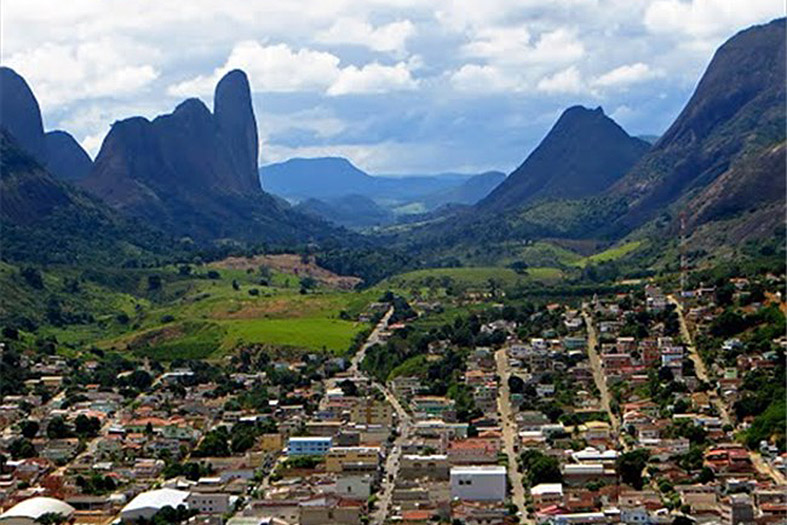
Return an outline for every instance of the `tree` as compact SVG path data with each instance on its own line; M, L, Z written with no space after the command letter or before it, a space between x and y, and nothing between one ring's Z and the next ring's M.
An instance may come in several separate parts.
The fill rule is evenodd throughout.
M100 421L95 417L88 417L83 414L79 414L75 420L75 433L81 437L93 437L97 436L101 426Z
M161 289L162 285L162 280L160 276L156 275L149 275L147 279L148 289L150 291L155 291Z
M38 456L36 450L31 441L26 438L18 438L10 443L7 449L13 460L17 460Z
M524 380L519 377L515 375L511 375L508 380L508 384L510 392L514 394L520 394L524 392L525 385Z
M50 420L47 426L46 433L48 438L53 439L63 439L71 436L71 430L70 428L62 416L56 416Z
M20 430L23 436L28 439L32 439L35 438L40 428L40 424L36 421L30 420L25 420L20 423Z
M642 473L646 466L650 455L649 451L645 449L639 449L621 454L618 460L617 468L623 482L633 487L637 490L641 490L643 486L643 482Z
M48 512L43 514L36 518L35 522L44 525L56 525L66 523L67 518L61 514L56 512Z
M557 483L562 482L562 475L559 463L557 459L549 456L542 456L534 461L530 466L527 474L529 482L533 486L542 483Z
M21 276L28 286L37 290L40 290L44 288L43 278L40 271L34 267L26 266L20 272Z

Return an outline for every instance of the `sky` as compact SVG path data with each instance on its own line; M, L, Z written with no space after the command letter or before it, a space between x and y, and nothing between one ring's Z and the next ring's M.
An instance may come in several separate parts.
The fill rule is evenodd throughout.
M371 173L414 174L514 169L540 141L563 110L571 105L600 106L632 135L657 135L663 133L689 98L715 49L738 30L784 15L784 0L119 0L4 0L0 6L0 61L25 77L41 105L46 130L67 129L94 158L113 121L138 115L150 118L169 112L186 97L199 97L212 108L212 94L219 77L233 68L241 68L249 75L260 138L261 165L294 157L344 156Z

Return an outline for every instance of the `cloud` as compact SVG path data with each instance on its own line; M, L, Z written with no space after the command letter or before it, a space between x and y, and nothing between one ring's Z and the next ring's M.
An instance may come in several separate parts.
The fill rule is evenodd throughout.
M684 35L699 39L714 37L725 37L743 27L770 19L784 16L785 12L784 2L780 0L748 0L742 1L730 0L657 0L648 5L644 19L645 25L651 33Z
M630 64L622 65L605 73L594 79L593 84L600 87L625 87L634 84L652 79L661 75L660 71L655 71L646 64L640 62Z
M4 64L14 69L29 82L42 105L55 106L83 99L105 97L116 98L134 94L154 81L160 75L154 66L143 62L156 53L142 47L115 41L106 40L72 45L62 45L47 43L29 50L12 54Z
M577 94L584 92L587 89L582 80L579 70L575 66L571 66L550 76L545 77L540 80L537 85L537 90L552 94L564 93Z
M210 95L219 79L230 70L238 68L246 72L255 91L268 92L293 92L325 89L338 78L340 59L331 53L306 49L293 50L286 44L278 44L265 46L255 41L246 41L237 44L232 50L225 64L208 76L200 76L168 87L168 94L176 96Z
M340 18L330 28L317 34L315 40L320 43L329 44L344 44L364 46L374 51L383 52L392 52L398 55L404 55L406 51L406 41L417 32L415 26L410 20L403 20L376 27L363 20L355 18Z
M498 68L494 66L474 64L465 64L461 68L450 75L450 84L458 91L474 93L486 93L490 94L513 90L517 90L517 80L511 76L507 75Z
M412 76L406 64L401 62L393 66L385 66L375 62L359 68L351 66L342 69L337 79L327 90L327 94L332 96L356 94L385 93L391 91L412 90L417 88L418 83Z
M561 28L542 33L537 39L533 40L525 25L517 27L496 27L479 30L471 42L463 46L462 51L469 56L488 59L490 62L506 64L559 64L570 63L577 60L583 56L585 52L583 44L579 41L575 32L565 28Z
M342 68L339 57L330 53L303 48L295 51L283 43L265 46L255 41L246 41L235 46L224 65L214 70L213 75L197 77L168 87L168 94L175 96L209 96L222 76L232 69L243 69L249 77L254 92L324 92L331 96L354 94L385 93L391 91L416 89L418 83L412 76L407 64L402 62L389 66L373 62L359 68L352 65Z

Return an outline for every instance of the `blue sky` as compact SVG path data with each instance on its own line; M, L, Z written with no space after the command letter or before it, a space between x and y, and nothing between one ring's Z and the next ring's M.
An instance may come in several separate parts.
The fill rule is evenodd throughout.
M600 106L632 134L661 134L684 105L716 48L736 31L784 15L783 0L294 0L288 1L208 0L9 0L2 3L2 62L25 76L40 101L46 129L67 129L94 156L113 121L136 115L150 117L171 111L185 97L198 96L211 106L214 84L226 70L240 66L250 77L260 135L261 164L297 156L342 155L372 173L428 173L450 171L513 170L537 144L563 109L573 104Z

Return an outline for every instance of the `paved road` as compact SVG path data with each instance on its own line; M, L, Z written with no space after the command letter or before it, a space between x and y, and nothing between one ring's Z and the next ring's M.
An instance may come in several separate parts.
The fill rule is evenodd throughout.
M510 369L506 347L495 352L495 357L500 384L498 390L498 409L501 419L501 425L505 452L508 458L508 476L512 486L512 502L517 508L518 514L524 524L533 522L527 517L526 504L526 496L521 474L517 470L517 454L514 446L518 437L516 424L510 400L510 393L508 385L508 380L510 376Z
M582 313L585 323L587 332L587 349L595 383L600 393L602 408L608 413L614 434L618 434L619 428L619 423L618 419L611 409L611 399L601 361L598 351L598 339L594 325L591 317L585 310Z
M668 295L667 298L669 302L675 305L679 320L681 333L684 342L689 353L689 357L694 364L696 376L701 380L712 385L713 383L708 373L706 365L697 351L685 318L682 304L673 295ZM709 392L709 398L720 414L724 424L732 424L726 405L714 389Z
M374 386L378 388L393 407L397 414L399 423L399 435L394 442L393 448L387 458L383 473L383 480L380 489L376 509L370 516L370 523L380 525L384 523L388 515L399 470L403 445L409 440L412 429L412 420L410 416L393 393L380 383L375 382Z

